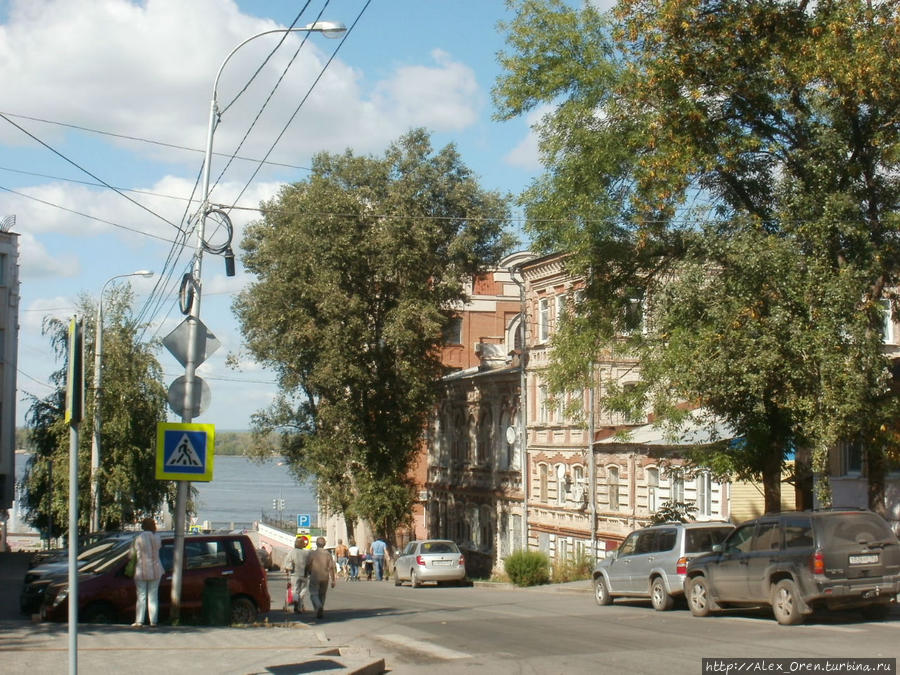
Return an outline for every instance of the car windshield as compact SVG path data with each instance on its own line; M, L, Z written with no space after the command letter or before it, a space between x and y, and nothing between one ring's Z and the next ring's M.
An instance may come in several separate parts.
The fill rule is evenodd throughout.
M118 541L115 545L90 560L82 569L83 572L92 573L101 573L108 570L130 553L131 541L127 539Z
M897 539L884 519L874 513L866 512L844 514L823 518L825 542L835 545L858 545L872 543L890 544L897 543Z
M712 551L713 546L722 542L733 529L732 527L717 527L713 528L691 529L685 530L685 553L699 553Z
M437 541L439 542L423 542L421 546L421 553L425 554L432 553L432 554L439 553L458 553L459 551L455 543L451 542Z

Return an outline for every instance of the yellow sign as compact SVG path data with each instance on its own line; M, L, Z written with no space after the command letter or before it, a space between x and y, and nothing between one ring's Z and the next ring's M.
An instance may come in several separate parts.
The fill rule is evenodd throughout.
M208 424L174 423L157 423L156 478L160 480L180 480L204 482L212 481L213 476L214 440L214 425Z

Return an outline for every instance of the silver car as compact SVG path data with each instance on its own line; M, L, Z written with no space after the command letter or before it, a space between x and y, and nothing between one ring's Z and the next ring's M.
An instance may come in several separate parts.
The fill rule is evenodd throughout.
M455 543L448 540L424 540L409 542L398 557L394 565L394 582L397 587L408 580L413 588L420 586L422 582L433 581L439 585L444 582L462 582L466 575L464 557Z
M711 551L714 545L721 543L734 528L730 523L713 521L688 523L673 522L641 529L629 534L618 549L596 565L593 576L596 602L601 605L610 605L614 597L649 597L654 608L659 612L673 608L675 596L683 596L688 560Z

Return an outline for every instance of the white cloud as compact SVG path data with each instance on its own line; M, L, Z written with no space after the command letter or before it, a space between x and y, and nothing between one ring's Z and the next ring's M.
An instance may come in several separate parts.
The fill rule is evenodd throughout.
M20 234L20 250L19 254L20 280L30 280L43 278L48 279L61 277L70 278L77 276L81 271L78 257L72 253L50 254L42 243L30 232L26 231ZM20 217L18 221L21 225L26 225Z
M0 30L0 61L4 74L4 89L15 93L3 107L12 112L195 148L204 146L212 83L225 56L249 35L277 27L273 22L244 15L231 0L147 0L141 4L122 0L12 0L8 21ZM431 53L433 64L399 66L386 80L374 85L372 99L365 99L361 89L362 73L335 58L292 123L288 123L337 42L311 35L241 149L242 156L261 157L287 126L271 159L291 162L317 151L376 150L412 126L425 126L438 131L457 131L473 124L485 98L479 90L473 70L438 49ZM275 34L255 40L238 50L225 66L217 89L222 118L215 135L214 151L233 152L303 38L293 34L231 109L225 109L280 38ZM152 158L198 165L201 158L196 154L119 139L117 143ZM16 120L52 143L63 133L59 129L34 122ZM0 128L0 140L19 143L32 142L6 124Z
M505 162L512 166L532 170L542 167L538 144L538 137L535 129L545 116L554 110L554 106L547 104L536 108L527 115L527 123L529 127L529 132L504 158Z

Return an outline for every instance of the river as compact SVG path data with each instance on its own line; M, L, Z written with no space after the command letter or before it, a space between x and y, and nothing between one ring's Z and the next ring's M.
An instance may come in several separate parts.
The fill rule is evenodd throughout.
M309 514L314 525L316 520L317 508L315 493L311 486L298 484L283 461L275 459L259 463L242 456L223 456L215 456L213 480L207 483L195 482L191 484L198 492L196 503L196 524L202 524L207 520L212 528L229 527L247 527L259 520L263 514L268 518L283 517L287 522L297 523L297 514ZM22 521L23 514L15 507L11 512L10 531L30 531ZM21 480L30 454L16 453L16 480ZM273 509L273 499L283 499L284 505L282 514Z

